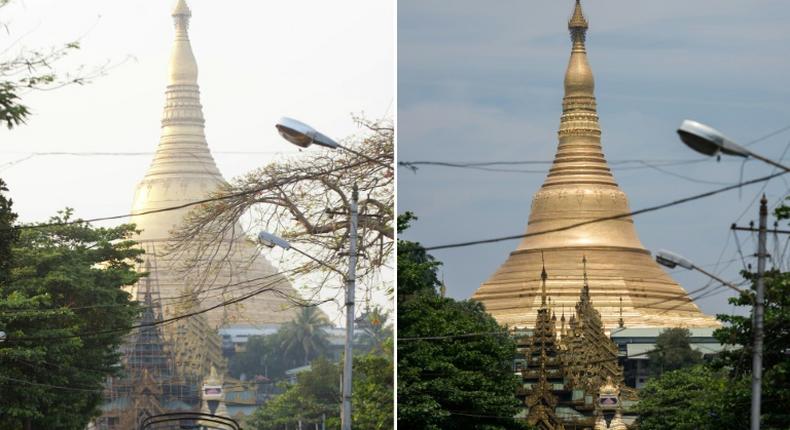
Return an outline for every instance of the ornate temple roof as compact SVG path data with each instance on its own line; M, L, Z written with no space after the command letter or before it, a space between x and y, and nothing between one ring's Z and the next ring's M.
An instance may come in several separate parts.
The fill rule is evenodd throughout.
M502 324L531 327L535 324L535 309L540 307L540 280L535 278L544 258L556 276L546 285L555 306L574 305L582 272L589 274L589 295L595 301L606 329L619 327L621 314L625 327L718 327L718 322L714 318L703 314L682 288L655 263L637 236L626 195L619 187L604 156L595 98L593 73L587 59L586 44L587 21L582 10L581 4L578 0L568 24L572 46L564 81L564 95L558 135L558 144L554 161L542 186L533 197L527 228L527 235L498 270L476 291L473 298L485 304L487 310ZM583 271L581 261L586 255L586 267Z
M535 327L522 336L516 335L517 349L515 366L522 379L522 387L516 395L523 400L526 409L522 414L530 425L542 430L559 430L567 428L590 428L599 423L603 412L597 404L600 396L615 396L617 408L610 411L617 414L616 429L621 430L620 392L625 389L622 367L618 363L617 345L605 335L599 314L595 308L589 294L589 286L585 283L581 288L568 332L557 333L557 321L548 305L545 289L541 292L541 305L535 312ZM541 273L542 285L549 279L544 267Z

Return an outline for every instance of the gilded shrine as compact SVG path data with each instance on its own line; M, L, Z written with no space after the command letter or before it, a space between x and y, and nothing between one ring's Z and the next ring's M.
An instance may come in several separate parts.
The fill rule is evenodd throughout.
M556 430L609 429L626 430L626 422L634 423L635 416L623 407L632 405L636 398L635 390L625 386L622 367L618 363L618 351L616 345L605 334L600 314L595 308L589 294L589 287L586 282L582 286L578 301L567 320L563 308L558 322L556 309L547 296L546 288L549 278L544 267L541 272L540 306L535 313L535 327L530 330L516 330L514 334L517 344L517 355L514 361L514 370L523 381L517 395L525 407L523 412L517 417L524 418L531 425L541 430ZM581 276L586 279L586 270Z

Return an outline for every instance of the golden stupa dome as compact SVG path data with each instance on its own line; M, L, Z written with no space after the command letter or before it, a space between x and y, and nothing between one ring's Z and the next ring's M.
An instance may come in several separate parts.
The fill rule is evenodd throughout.
M588 63L585 42L588 24L578 0L568 26L571 35L572 49L564 81L563 107L558 134L559 141L554 161L542 186L533 197L526 236L500 268L473 294L501 324L532 327L540 304L541 253L545 256L545 265L553 273L546 289L555 307L563 305L573 307L583 282L582 260L586 257L591 299L600 313L606 329L618 327L621 317L626 327L719 327L715 319L702 313L682 288L657 265L639 240L632 217L623 215L630 213L628 199L615 180L603 154L592 71Z

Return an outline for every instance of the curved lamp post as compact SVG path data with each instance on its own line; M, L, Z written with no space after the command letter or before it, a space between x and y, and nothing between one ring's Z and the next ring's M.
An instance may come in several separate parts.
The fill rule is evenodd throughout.
M339 148L387 168L392 169L391 165L372 158L364 154L344 146L324 134L319 132L312 127L295 119L286 117L282 117L275 125L279 133L284 139L293 144L302 148L307 148L313 144L331 149L335 149Z
M341 422L341 430L351 430L352 371L353 358L352 347L354 336L354 313L356 278L355 274L357 254L356 244L357 238L357 204L358 194L355 186L352 197L350 209L351 213L349 235L349 262L348 273L344 274L326 263L294 247L287 241L271 233L263 231L257 236L263 245L271 247L279 247L285 250L291 249L324 266L344 276L346 285L345 294L346 316L346 336L344 348L344 363L342 391L343 395Z
M684 257L666 250L661 250L656 253L656 262L666 267L673 269L679 266L688 270L695 270L728 287L744 295L744 290L697 266L690 260Z
M757 159L781 169L790 172L790 167L762 156L736 143L717 130L707 125L691 120L684 120L678 129L677 132L683 142L692 149L705 155L711 156L721 154L737 156L746 158L751 157Z
M766 236L767 210L765 196L762 197L760 211L760 225L758 237L758 270L753 314L754 336L751 412L750 425L751 430L759 430L760 425L762 367L763 344L764 282L765 262L767 254L766 247ZM708 155L716 155L721 153L743 157L752 157L778 168L786 172L790 172L790 167L757 154L744 147L737 144L712 127L690 120L684 120L677 132L684 143L695 151Z

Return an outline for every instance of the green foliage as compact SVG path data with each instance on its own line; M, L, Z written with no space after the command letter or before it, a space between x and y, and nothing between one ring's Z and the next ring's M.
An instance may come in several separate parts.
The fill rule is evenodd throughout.
M289 357L284 356L281 347L281 337L277 334L265 336L253 336L249 337L244 351L237 353L230 358L229 363L229 373L238 379L243 374L249 379L253 379L258 376L262 376L272 380L278 380L284 377L285 371L293 367L294 359Z
M258 409L248 420L245 427L255 430L268 430L283 429L287 427L294 428L300 420L304 424L322 423L322 418L326 418L327 429L334 429L339 428L339 407L341 399L339 388L340 375L338 366L322 358L312 361L311 370L298 374L296 383L292 385L284 385L285 391L262 407Z
M342 396L340 388L341 366L330 362L323 358L318 358L311 363L311 369L297 375L297 382L291 385L283 384L285 391L262 407L256 410L246 423L246 427L255 430L278 430L288 428L296 428L300 420L305 428L311 428L316 424L320 425L325 420L326 429L340 429L340 407ZM352 398L352 427L361 430L383 430L393 428L393 362L391 345L384 354L371 353L354 357L353 367L354 371Z
M751 390L750 386L753 344L752 322L750 316L718 315L718 319L726 324L713 334L721 343L733 347L721 353L711 364L668 373L649 382L646 388L640 391L640 430L687 429L741 429L749 427ZM764 323L766 336L764 341L761 419L762 429L778 430L790 428L790 412L787 407L790 403L790 357L787 353L790 349L790 274L773 270L765 274L765 306ZM729 299L731 304L752 308L753 294L748 294ZM748 280L756 281L754 274L743 273Z
M790 334L790 273L773 270L765 273L764 340L763 353L762 424L764 429L790 429L790 412L785 405L790 405ZM715 368L727 369L733 378L749 378L751 374L753 342L752 322L750 316L726 315L717 315L719 319L727 324L713 334L721 343L739 347L723 352L713 364ZM730 303L739 306L752 307L752 295L743 295L730 299ZM744 273L746 278L756 282L756 274Z
M279 335L281 343L281 347L285 356L293 357L296 366L309 364L311 360L321 356L325 356L329 349L329 344L327 340L327 335L324 329L329 325L319 310L315 307L303 307L295 319L283 326L280 330Z
M750 397L749 380L742 378L733 381L723 372L717 372L701 365L665 373L659 378L651 379L640 392L640 400L637 406L640 430L741 430L749 427L749 413Z
M7 283L10 272L11 264L11 247L18 237L18 230L12 228L18 216L12 210L13 201L4 195L8 190L4 181L0 177L0 286Z
M78 42L71 42L46 50L32 50L20 53L14 57L0 59L0 124L4 125L9 129L23 124L30 114L29 107L22 103L20 95L30 90L50 89L72 84L83 84L88 80L88 76L78 76L67 73L59 74L54 71L53 66L56 62L80 47ZM0 7L6 6L7 1L0 1Z
M239 377L243 374L250 378L258 376L264 376L273 380L278 380L284 377L286 370L308 364L311 360L328 355L330 347L325 329L329 325L316 307L304 307L295 319L281 327L276 334L265 336L253 336L249 338L244 351L235 354L229 361L229 373L235 377Z
M398 240L398 416L398 425L403 428L436 429L511 429L526 428L523 423L511 418L522 409L515 395L519 382L512 370L512 360L515 353L515 344L504 329L486 312L481 304L473 301L457 301L439 296L436 292L439 282L435 274L438 263L417 243ZM485 333L479 336L417 340L409 338L461 335L470 333ZM405 229L414 218L409 212L398 218L399 229Z
M0 285L0 330L7 332L8 339L0 349L0 389L3 407L0 411L0 429L18 429L30 424L34 428L61 429L83 428L96 413L100 402L102 385L106 377L117 372L118 355L117 350L140 309L121 288L134 284L139 276L133 265L140 252L129 239L134 231L133 226L125 225L113 228L95 228L83 223L69 224L71 212L67 210L50 221L61 225L24 229L12 244L10 270L5 282Z
M386 323L390 314L378 306L376 306L364 314L355 327L354 354L363 354L373 352L380 354L384 352L387 346L387 342L392 338L393 334L392 326Z
M402 240L398 240L397 257L397 291L398 303L405 301L414 295L420 293L434 293L439 284L436 272L441 263L437 261L430 255L425 250L419 243ZM397 224L399 234L409 227L410 222L417 219L410 211L398 216Z
M394 422L394 373L392 335L382 343L382 349L354 357L353 366L352 417L353 428L363 430L379 430L392 429Z
M670 328L662 331L657 338L654 350L648 354L650 369L652 375L657 376L665 372L692 366L702 362L702 354L698 351L692 349L690 345L691 332L686 328Z

